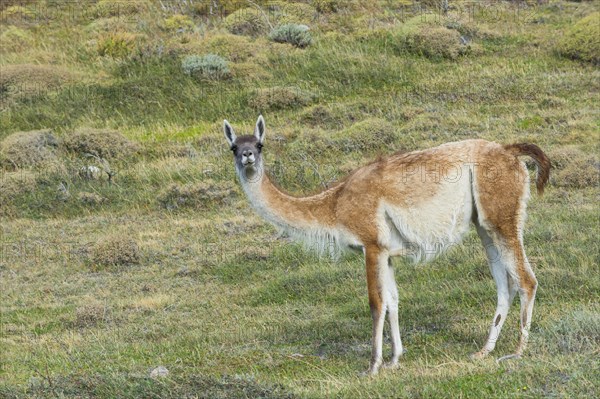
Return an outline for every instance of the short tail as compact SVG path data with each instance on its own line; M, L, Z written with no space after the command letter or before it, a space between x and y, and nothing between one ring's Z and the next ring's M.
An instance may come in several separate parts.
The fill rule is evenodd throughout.
M544 152L535 144L523 143L514 144L507 145L503 148L517 156L526 155L532 158L537 167L536 185L537 191L539 195L543 194L545 185L548 183L551 165L551 162Z

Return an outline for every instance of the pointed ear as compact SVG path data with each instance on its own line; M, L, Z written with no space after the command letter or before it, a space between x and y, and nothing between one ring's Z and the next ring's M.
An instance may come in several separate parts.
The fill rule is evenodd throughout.
M257 120L254 134L257 139L259 143L263 144L265 137L265 123L264 119L262 115L259 115L258 120Z
M230 147L232 147L233 146L236 139L236 136L233 130L233 129L227 120L224 120L223 124L224 134L227 141Z

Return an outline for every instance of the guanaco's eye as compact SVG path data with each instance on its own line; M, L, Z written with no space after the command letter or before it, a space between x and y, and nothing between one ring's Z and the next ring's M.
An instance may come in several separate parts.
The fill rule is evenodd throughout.
M261 143L257 143L256 146L259 151L263 148L263 144Z
M236 145L232 145L231 147L231 151L235 153L237 151L237 147Z

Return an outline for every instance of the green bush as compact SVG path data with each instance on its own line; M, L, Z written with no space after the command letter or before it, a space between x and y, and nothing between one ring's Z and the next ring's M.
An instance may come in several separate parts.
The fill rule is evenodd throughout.
M253 8L244 8L234 12L226 17L224 21L224 27L230 32L234 34L241 35L258 36L267 32L269 28L266 15L263 11Z
M304 90L294 87L284 87L276 86L276 87L257 89L252 92L249 102L249 105L256 110L275 110L299 107L309 104L314 98L313 94Z
M190 17L186 15L177 14L172 16L165 19L163 25L164 29L171 32L189 32L194 31L195 26L194 23Z
M284 43L288 43L300 48L304 48L312 43L312 38L309 29L306 25L290 24L285 24L277 27L269 34L269 38L275 42Z
M112 32L101 36L98 40L97 49L99 56L108 56L114 58L125 58L132 55L138 43L139 35L127 32Z
M229 76L230 72L227 61L218 55L208 54L203 56L192 55L185 57L182 61L182 68L185 73L195 78L200 79L218 80Z
M567 57L593 63L600 66L600 12L596 12L587 16L579 21L566 32L562 40L559 44L558 49L559 53Z

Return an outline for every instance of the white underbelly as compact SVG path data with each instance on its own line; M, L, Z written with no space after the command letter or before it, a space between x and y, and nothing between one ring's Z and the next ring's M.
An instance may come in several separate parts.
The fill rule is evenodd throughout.
M382 232L383 244L389 248L391 256L406 256L416 261L433 259L441 253L460 243L462 238L469 229L473 206L470 180L468 170L457 182L443 182L434 197L409 207L401 207L383 203L380 211L381 219L380 224Z

